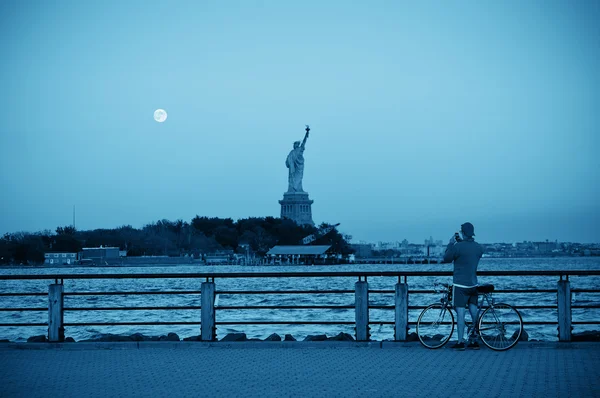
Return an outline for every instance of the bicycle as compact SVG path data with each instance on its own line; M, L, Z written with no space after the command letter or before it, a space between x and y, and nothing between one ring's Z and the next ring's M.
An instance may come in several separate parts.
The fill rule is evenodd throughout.
M476 320L470 324L467 322L467 335L469 339L480 338L483 343L492 350L503 351L510 349L516 345L523 331L523 322L520 314L513 306L503 303L495 303L492 294L495 285L483 284L477 287L478 297L478 308ZM420 314L417 323L417 333L420 343L429 349L437 349L443 347L450 339L454 331L455 321L452 311L452 285L444 285L436 284L436 291L443 294L440 302L429 305ZM483 311L484 301L487 305Z

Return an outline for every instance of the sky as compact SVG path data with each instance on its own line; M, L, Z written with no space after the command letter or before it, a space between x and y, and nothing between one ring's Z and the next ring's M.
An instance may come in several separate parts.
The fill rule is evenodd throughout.
M0 232L38 231L72 224L74 205L77 229L113 228L123 225L141 226L162 219L190 221L194 216L242 218L280 215L279 201L288 187L285 160L295 141L303 139L305 123L312 127L305 151L304 189L311 195L314 222L340 223L339 230L357 241L422 241L427 238L448 240L464 221L473 222L478 242L555 241L600 243L600 1L363 1L115 1L63 1L5 0L0 3L0 110ZM153 112L160 107L169 113L165 123L154 122Z

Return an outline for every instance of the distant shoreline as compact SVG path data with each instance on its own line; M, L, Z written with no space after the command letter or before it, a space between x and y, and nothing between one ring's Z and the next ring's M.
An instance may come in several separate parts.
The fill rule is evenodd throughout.
M263 266L274 266L271 264L248 265L230 264L206 264L198 260L193 261L171 262L152 262L144 263L140 261L141 257L138 257L136 261L130 262L124 261L119 263L99 265L81 265L77 264L69 265L65 264L61 265L39 264L29 265L18 265L14 264L10 265L0 265L0 269L63 269L86 268L107 268L144 267L166 267L189 266L232 266L237 265L246 267ZM565 258L594 258L599 256L565 255L557 255L553 256L492 256L484 257L484 261L487 259L542 259ZM379 258L371 258L374 263L363 263L366 264L376 264L380 261L387 261L389 266L390 257L383 257ZM404 258L394 258L394 264L405 264ZM352 265L354 263L330 264L336 266ZM295 264L277 264L280 266L304 266ZM407 265L419 265L420 263L414 264L410 263ZM319 265L315 265L317 268Z

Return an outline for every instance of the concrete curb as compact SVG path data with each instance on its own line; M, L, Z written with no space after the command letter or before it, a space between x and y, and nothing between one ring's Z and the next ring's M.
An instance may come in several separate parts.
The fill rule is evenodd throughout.
M372 341L368 342L345 341L297 342L245 341L241 342L192 342L188 341L172 342L167 341L159 342L92 342L70 343L28 343L24 342L14 343L0 343L0 350L41 350L54 349L74 351L85 350L119 350L142 349L181 349L185 350L194 349L347 349L358 348L381 349L425 349L419 342ZM520 342L514 349L585 349L600 348L600 342L573 342L569 343L549 342ZM441 349L448 349L449 344ZM482 344L482 349L486 349Z

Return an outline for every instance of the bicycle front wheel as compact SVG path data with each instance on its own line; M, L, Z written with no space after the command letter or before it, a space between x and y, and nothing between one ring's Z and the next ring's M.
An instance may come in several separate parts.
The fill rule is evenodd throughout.
M507 304L499 303L485 309L478 322L480 338L485 345L493 350L500 351L508 350L516 345L523 331L523 322L520 313L513 307Z
M441 347L447 343L451 337L454 329L454 315L446 306L438 303L429 306L422 311L417 322L417 334L420 341L425 347L432 349L436 349Z

